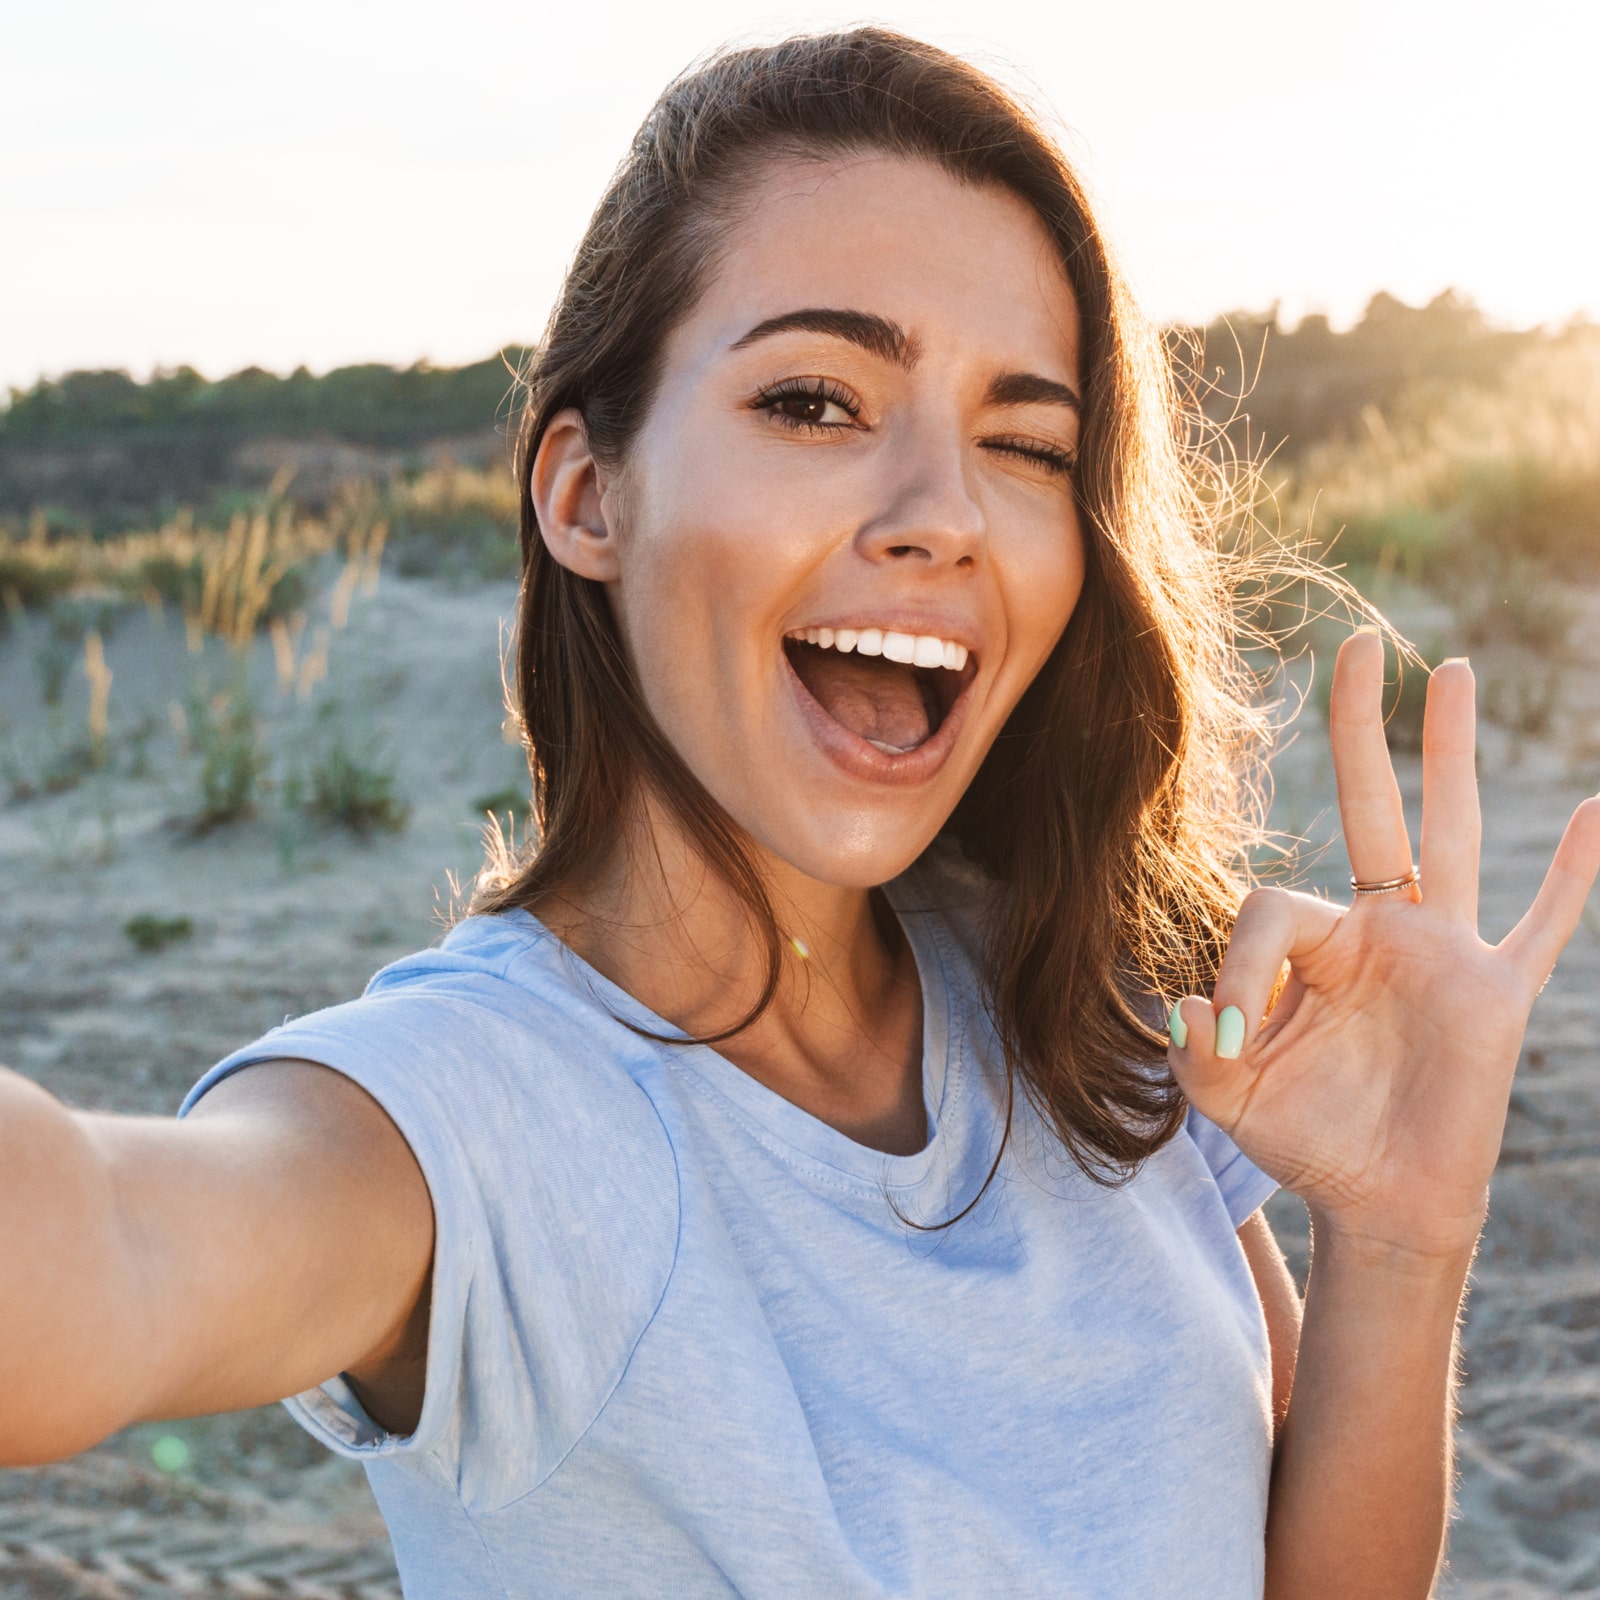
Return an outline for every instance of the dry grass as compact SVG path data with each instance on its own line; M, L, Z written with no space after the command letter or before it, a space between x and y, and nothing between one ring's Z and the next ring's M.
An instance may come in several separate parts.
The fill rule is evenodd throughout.
M31 647L47 717L27 738L0 719L0 778L13 802L73 789L93 771L110 766L144 768L150 728L115 726L111 635L123 607L140 602L179 609L192 662L186 689L174 684L168 707L178 756L192 772L195 804L175 818L200 833L254 816L285 787L277 775L284 758L271 736L293 737L295 721L327 706L330 641L350 623L355 598L375 589L388 536L378 495L351 494L320 518L308 516L280 499L217 529L199 527L186 514L155 530L99 542L84 538L51 540L37 525L24 540L0 541L0 576L9 620L25 630L21 645ZM375 730L354 725L345 741L322 739L307 793L286 798L288 805L364 833L402 828L407 816ZM267 708L254 683L257 639L267 633L278 689L276 706ZM62 691L77 665L87 685L86 725L65 715ZM226 666L218 672L217 645L224 647Z
M1275 486L1275 510L1285 525L1307 533L1323 556L1381 608L1449 616L1428 621L1439 634L1422 653L1429 661L1448 651L1485 653L1483 715L1522 736L1551 737L1565 725L1579 586L1600 575L1600 328L1579 326L1523 352L1494 384L1416 384L1383 413L1369 405L1356 436L1311 450ZM1344 630L1312 583L1259 598L1265 625L1291 646L1312 645L1318 664L1312 701L1326 710L1328 666ZM1427 673L1418 661L1391 685L1390 743L1398 749L1418 744Z
M446 465L414 476L394 479L373 493L373 514L381 516L392 527L395 569L405 576L441 576L457 583L515 578L520 566L517 489L508 469L472 470Z
M346 610L357 583L369 585L386 545L400 574L470 582L514 578L519 566L516 493L509 472L468 470L448 465L412 476L350 485L324 514L314 515L273 494L255 511L237 514L221 529L199 525L187 510L157 528L98 541L85 535L50 536L43 516L35 517L24 538L0 533L0 616L51 607L67 599L164 602L182 612L192 641L212 636L239 650L259 630L289 619L306 605L314 565L341 549L346 559L341 603Z
M159 528L102 541L81 537L50 539L38 527L20 541L0 534L0 597L10 614L77 601L166 603L182 612L192 649L208 638L220 639L236 652L243 651L260 631L304 608L315 564L341 548L346 558L344 608L358 583L371 585L388 531L369 499L343 503L325 517L312 517L283 502L233 518L225 529L200 528L186 512Z
M1386 414L1368 406L1359 437L1311 451L1282 492L1291 520L1331 542L1334 559L1437 583L1494 560L1504 563L1514 554L1567 574L1591 574L1600 568L1600 328L1579 327L1518 357L1498 385L1453 388L1419 384Z

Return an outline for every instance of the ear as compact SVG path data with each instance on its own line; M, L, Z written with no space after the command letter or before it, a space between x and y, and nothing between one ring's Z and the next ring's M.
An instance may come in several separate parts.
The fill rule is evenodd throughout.
M539 443L530 475L531 491L542 539L556 562L579 575L602 582L612 582L620 575L615 539L602 509L603 491L600 470L591 453L584 421L576 407L558 411L548 424Z

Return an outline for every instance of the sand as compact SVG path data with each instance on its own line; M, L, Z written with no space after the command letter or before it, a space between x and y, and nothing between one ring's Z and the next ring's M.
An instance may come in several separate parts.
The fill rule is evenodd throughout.
M286 1017L356 994L377 966L438 936L453 873L467 880L479 858L474 800L521 781L520 754L503 740L497 637L514 599L508 586L462 590L386 576L330 637L328 676L307 701L277 687L272 649L262 643L251 668L279 764L327 703L357 736L385 733L410 826L363 841L294 816L269 788L257 817L200 835L173 823L196 809L195 760L184 757L170 718L202 671L220 686L231 670L222 652L190 656L179 621L124 609L104 640L110 669L109 764L66 791L4 802L84 733L89 688L76 653L57 713L41 704L39 658L52 649L42 622L27 618L0 638L0 1059L77 1105L168 1115L209 1062ZM1600 913L1580 933L1533 1014L1466 1327L1458 1519L1444 1595L1482 1600L1600 1593ZM325 1454L272 1406L223 1418L133 1428L69 1464L0 1475L0 1597L170 1594L209 1583L212 1592L366 1597L396 1594L384 1532L359 1471ZM1600 781L1600 650L1583 643L1554 738L1520 739L1486 729L1482 782L1485 817L1484 931L1498 937L1531 894L1571 806ZM1321 728L1313 716L1278 764L1277 826L1317 841L1331 836L1331 775ZM194 934L152 954L137 951L122 926L138 914L190 917ZM1303 1265L1303 1210L1282 1196L1271 1210L1292 1257ZM1308 880L1336 889L1348 870L1336 842L1309 869ZM173 1436L188 1446L181 1470L159 1470L151 1446ZM302 659L329 618L326 591L299 645ZM1411 802L1419 791L1415 761L1401 763ZM1598 598L1582 638L1600 642Z

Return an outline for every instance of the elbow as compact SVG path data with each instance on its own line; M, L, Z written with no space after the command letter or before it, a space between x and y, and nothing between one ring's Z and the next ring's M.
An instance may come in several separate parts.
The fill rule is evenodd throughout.
M95 1447L117 1431L122 1422L81 1415L70 1409L20 1406L8 1403L5 1416L0 1419L0 1469L39 1467L61 1462Z
M92 1386L67 1389L52 1382L28 1381L6 1382L0 1377L0 1395L6 1395L0 1410L0 1467L42 1467L79 1456L135 1420L132 1412L110 1394L99 1394Z

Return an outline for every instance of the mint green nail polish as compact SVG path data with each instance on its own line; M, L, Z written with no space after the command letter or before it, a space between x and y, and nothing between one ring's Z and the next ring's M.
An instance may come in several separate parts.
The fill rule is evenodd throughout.
M1188 1030L1180 1011L1181 1001L1173 1004L1168 1021L1170 1038L1175 1047L1182 1050L1187 1044Z
M1245 1038L1245 1017L1238 1007L1230 1005L1223 1009L1217 1018L1214 1055L1222 1059L1236 1059L1241 1054Z

